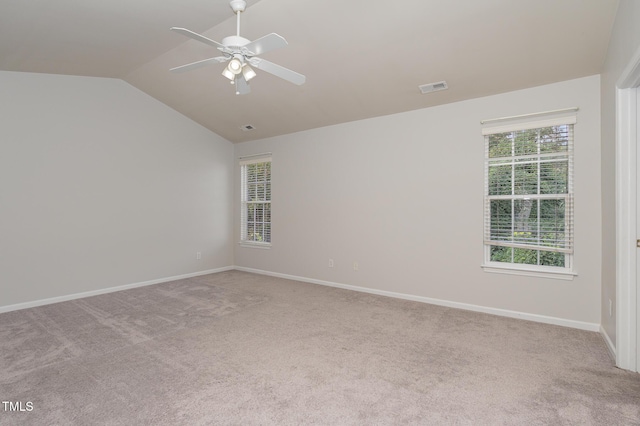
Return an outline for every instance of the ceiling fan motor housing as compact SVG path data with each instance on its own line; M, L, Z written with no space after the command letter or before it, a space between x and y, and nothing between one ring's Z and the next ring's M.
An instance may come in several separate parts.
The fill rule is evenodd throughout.
M241 36L237 36L233 35L235 36L230 36L223 38L222 43L224 46L232 50L239 50L240 47L247 45L251 41Z

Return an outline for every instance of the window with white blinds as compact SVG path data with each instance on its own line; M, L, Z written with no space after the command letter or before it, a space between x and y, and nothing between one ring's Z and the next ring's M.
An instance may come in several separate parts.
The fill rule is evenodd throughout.
M485 193L484 226L485 266L504 266L535 271L571 271L573 254L573 133L576 116L572 114L567 116L530 120L526 122L486 126L483 130L485 141Z
M271 242L271 156L259 156L240 160L241 175L241 243L269 246Z

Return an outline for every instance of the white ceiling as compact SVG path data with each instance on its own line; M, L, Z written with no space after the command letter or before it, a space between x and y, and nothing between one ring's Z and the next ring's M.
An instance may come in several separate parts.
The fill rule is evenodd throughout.
M235 18L227 0L0 0L0 70L50 73L121 78L232 142L246 141L520 89L601 73L618 0L247 0L247 10L242 16L241 35L251 40L275 31L288 40L289 47L264 54L264 58L306 75L307 82L299 87L259 70L248 95L237 96L226 78L221 75L223 63L179 74L167 72L169 68L219 55L217 50L169 31L172 26L184 27L218 41L235 33ZM417 85L446 80L450 89L422 96ZM251 123L256 129L245 133L239 127Z

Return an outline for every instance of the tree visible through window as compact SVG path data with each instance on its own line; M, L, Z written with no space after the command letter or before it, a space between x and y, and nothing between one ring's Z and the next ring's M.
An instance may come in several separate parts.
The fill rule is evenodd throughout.
M241 161L241 242L259 243L266 244L271 242L271 158L260 158L245 161Z
M560 124L542 127L488 133L485 137L486 168L485 177L485 262L491 262L549 267L570 268L572 249L572 204L573 124Z

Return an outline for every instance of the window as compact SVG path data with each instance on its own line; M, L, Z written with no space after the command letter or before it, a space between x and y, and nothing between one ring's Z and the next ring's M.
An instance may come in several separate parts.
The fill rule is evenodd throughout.
M271 240L271 157L260 156L240 160L241 174L241 243L250 245L266 247L270 246Z
M500 121L500 125L486 126L483 130L485 141L485 153L484 268L494 272L509 272L571 279L573 255L573 131L576 118L575 113L569 116L540 119L537 113L538 120L505 125L502 119L492 121Z

